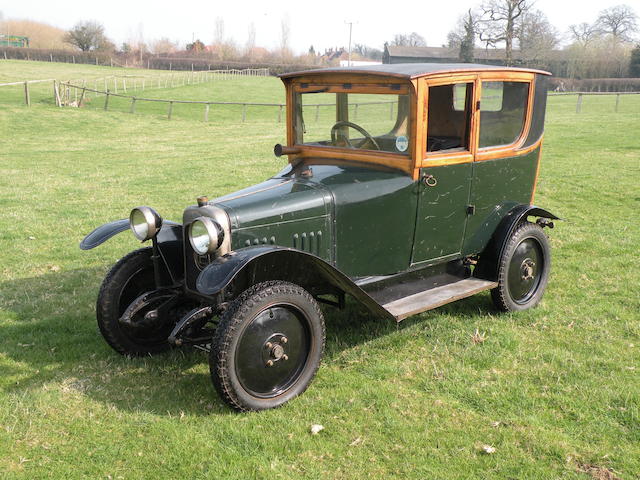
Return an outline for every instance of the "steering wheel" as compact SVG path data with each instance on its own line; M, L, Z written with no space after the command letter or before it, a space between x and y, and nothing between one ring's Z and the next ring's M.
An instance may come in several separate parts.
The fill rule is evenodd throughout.
M343 135L340 136L346 141L347 145L351 148L361 148L365 143L369 141L375 146L377 150L382 150L374 138L362 127L354 123L347 121L339 121L335 123L331 129L331 138L332 144L337 145L337 130L342 127L350 127L356 130L362 134L366 138L356 145L352 144L348 138Z

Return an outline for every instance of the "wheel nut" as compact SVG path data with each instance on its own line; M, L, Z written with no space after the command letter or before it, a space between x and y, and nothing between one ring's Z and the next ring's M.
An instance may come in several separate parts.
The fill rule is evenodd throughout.
M265 345L266 348L271 349L273 345L272 344L271 342L267 342Z
M285 336L283 336L280 341L281 341L281 343L285 344L289 341L288 340Z
M270 367L274 365L274 362L272 360L268 360L266 363L266 365Z
M288 355L285 354L281 357L284 361L288 360Z

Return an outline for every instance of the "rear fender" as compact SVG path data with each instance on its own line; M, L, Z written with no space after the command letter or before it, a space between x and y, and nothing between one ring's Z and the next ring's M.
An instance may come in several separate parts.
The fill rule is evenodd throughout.
M343 273L317 256L298 250L282 247L266 245L241 249L216 259L204 269L197 278L196 287L199 292L207 296L214 296L224 292L224 298L231 299L236 297L243 291L252 285L269 280L283 280L298 284L313 294L334 293L348 293L371 311L375 315L396 320L395 318Z
M498 261L501 257L508 240L520 223L530 217L534 217L543 218L551 220L560 220L560 218L546 210L536 206L528 205L518 205L509 211L507 215L503 218L494 232L487 246L480 255L480 259L476 268L472 276L479 278L492 281L497 281L498 273L497 269Z

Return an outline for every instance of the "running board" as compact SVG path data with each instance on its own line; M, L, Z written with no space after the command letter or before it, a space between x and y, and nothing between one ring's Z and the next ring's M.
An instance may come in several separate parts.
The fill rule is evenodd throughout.
M382 305L385 309L399 321L410 316L450 303L457 300L471 296L482 291L494 288L498 285L497 282L488 281L475 278L467 278L455 282L423 291L386 303Z

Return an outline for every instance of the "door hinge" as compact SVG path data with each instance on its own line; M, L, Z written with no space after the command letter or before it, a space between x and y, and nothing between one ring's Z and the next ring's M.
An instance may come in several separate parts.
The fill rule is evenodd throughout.
M476 110L480 110L481 105L481 101L479 99L476 104Z
M474 215L476 210L476 209L475 205L467 205L466 208L467 215Z

